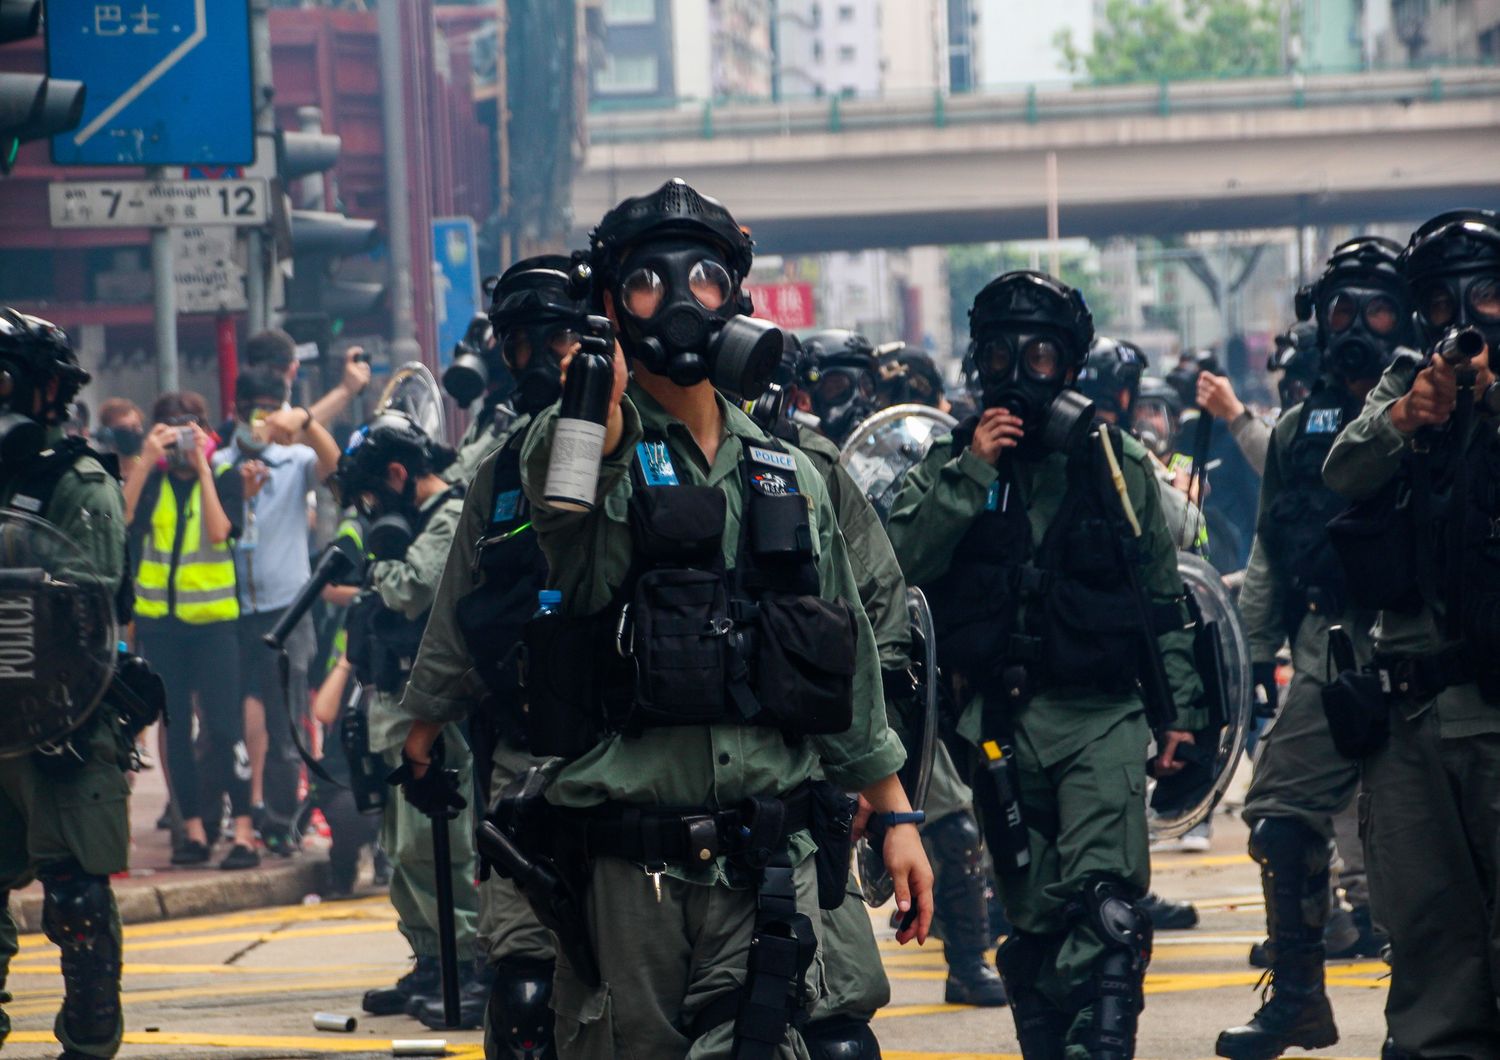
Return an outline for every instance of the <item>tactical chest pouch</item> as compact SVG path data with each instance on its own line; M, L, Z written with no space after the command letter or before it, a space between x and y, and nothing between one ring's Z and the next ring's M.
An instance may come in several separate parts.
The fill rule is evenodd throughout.
M1421 605L1417 569L1417 534L1410 490L1401 476L1397 476L1376 494L1355 503L1328 522L1327 531L1342 570L1349 604L1358 609L1414 613ZM1379 571L1379 577L1370 577L1371 571Z

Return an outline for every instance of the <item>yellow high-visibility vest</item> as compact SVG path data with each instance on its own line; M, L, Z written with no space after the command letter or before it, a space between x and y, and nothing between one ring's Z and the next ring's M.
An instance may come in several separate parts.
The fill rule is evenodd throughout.
M233 620L239 617L235 565L230 542L212 543L202 529L201 482L194 482L184 510L179 514L175 490L163 475L137 572L135 614L145 618L161 618L170 615L185 623L198 624ZM214 472L221 475L231 468L227 464Z

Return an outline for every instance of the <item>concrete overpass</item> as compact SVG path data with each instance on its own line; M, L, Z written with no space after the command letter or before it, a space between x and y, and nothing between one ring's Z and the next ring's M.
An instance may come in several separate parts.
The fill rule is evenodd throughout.
M1202 82L891 100L842 100L591 114L586 164L575 188L575 217L587 226L618 200L678 175L723 200L753 232L763 253L789 253L1046 237L1049 155L1056 154L1061 236L1166 235L1192 231L1419 219L1454 205L1500 206L1500 68Z

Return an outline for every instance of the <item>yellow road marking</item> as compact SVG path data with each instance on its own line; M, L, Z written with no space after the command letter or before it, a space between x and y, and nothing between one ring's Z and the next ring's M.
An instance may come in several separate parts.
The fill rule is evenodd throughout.
M286 982L240 983L212 986L168 988L149 990L126 990L122 995L123 1004L130 1005L158 1001L167 1001L209 997L241 997L249 995L367 989L388 984L390 980L388 971L378 975L338 977ZM8 1012L13 1015L25 1015L49 1012L62 997L59 992L46 1001L34 1001L8 1006Z
M321 1053L338 1052L345 1053L390 1051L390 1039L327 1034L319 1036L269 1036L174 1032L127 1032L122 1039L126 1045L169 1045L196 1046L229 1049L268 1049L315 1050ZM450 1042L445 1056L451 1060L483 1060L483 1044ZM8 1041L15 1043L50 1044L56 1041L50 1032L20 1031L11 1034Z
M910 1017L966 1011L973 1006L945 1004L917 1004L913 1005L891 1005L876 1012L874 1019L884 1019Z
M123 967L123 975L127 978L133 975L144 976L249 974L254 975L305 975L310 970L308 966L257 966L189 963L183 964L126 962ZM60 975L60 967L54 963L50 965L33 965L11 966L10 975ZM318 965L318 971L352 973L368 971L379 962L373 961L360 964ZM394 960L389 963L393 966L406 963ZM26 992L11 992L19 997Z

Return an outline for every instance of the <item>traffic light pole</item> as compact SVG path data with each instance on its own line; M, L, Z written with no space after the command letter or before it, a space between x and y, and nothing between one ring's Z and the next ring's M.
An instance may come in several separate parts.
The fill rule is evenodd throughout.
M275 117L273 101L270 36L267 0L250 0L251 22L252 86L255 121L257 161L261 152L274 152L275 136ZM247 274L247 332L252 335L264 330L271 325L270 293L274 286L270 280L270 271L276 268L274 253L267 255L266 231L254 228L246 230Z
M157 365L158 394L179 391L177 325L177 305L175 285L174 252L169 227L152 228L150 244ZM158 166L148 171L152 180L166 180L166 171Z
M409 193L404 76L407 60L401 35L401 0L377 0L386 185L388 208L388 247L391 270L391 303L393 322L393 357L396 364L421 358L421 350L416 340L415 299L413 277L413 242Z

